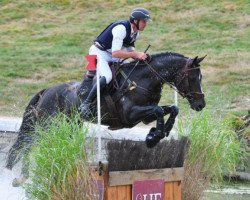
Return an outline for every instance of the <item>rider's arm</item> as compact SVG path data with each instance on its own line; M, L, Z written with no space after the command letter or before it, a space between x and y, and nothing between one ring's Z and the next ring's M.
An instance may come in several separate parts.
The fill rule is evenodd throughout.
M112 56L118 58L129 58L140 59L144 60L148 57L147 56L144 52L133 51L135 50L131 51L122 50L123 40L126 36L126 29L124 25L117 25L112 29L113 39L112 43L112 47L111 52L112 50Z
M124 50L118 50L113 52L112 51L112 56L118 58L132 58L136 59L145 60L147 57L147 55L143 52L134 51L128 52Z

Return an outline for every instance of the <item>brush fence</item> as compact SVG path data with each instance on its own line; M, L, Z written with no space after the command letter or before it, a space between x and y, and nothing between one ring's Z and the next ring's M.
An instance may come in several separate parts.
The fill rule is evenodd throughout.
M94 181L97 185L100 194L99 200L103 199L106 200L182 200L181 189L182 185L182 181L184 177L184 167L175 168L155 169L140 170L126 171L116 171L108 172L108 164L105 164L103 168L103 172L101 176L99 175L97 167L93 169Z

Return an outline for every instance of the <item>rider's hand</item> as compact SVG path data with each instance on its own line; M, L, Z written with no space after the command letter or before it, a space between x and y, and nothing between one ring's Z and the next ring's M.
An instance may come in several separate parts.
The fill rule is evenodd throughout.
M135 52L135 57L133 58L141 60L146 60L147 56L147 54L143 52Z

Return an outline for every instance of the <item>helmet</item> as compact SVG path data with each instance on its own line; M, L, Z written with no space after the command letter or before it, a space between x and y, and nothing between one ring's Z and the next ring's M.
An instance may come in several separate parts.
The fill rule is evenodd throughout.
M148 10L143 8L136 8L131 12L130 17L130 21L132 22L134 20L142 20L146 21L150 20L150 14Z

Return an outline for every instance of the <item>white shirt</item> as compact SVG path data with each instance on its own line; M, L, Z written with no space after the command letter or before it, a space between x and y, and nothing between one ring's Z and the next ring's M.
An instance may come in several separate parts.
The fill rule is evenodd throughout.
M113 52L119 50L133 51L134 49L134 47L132 46L128 47L124 47L123 45L123 41L126 36L126 27L123 25L121 24L116 26L112 29L113 39L112 43L111 52ZM131 36L136 33L134 31L131 24ZM139 31L136 38L135 37L135 41L139 36Z

